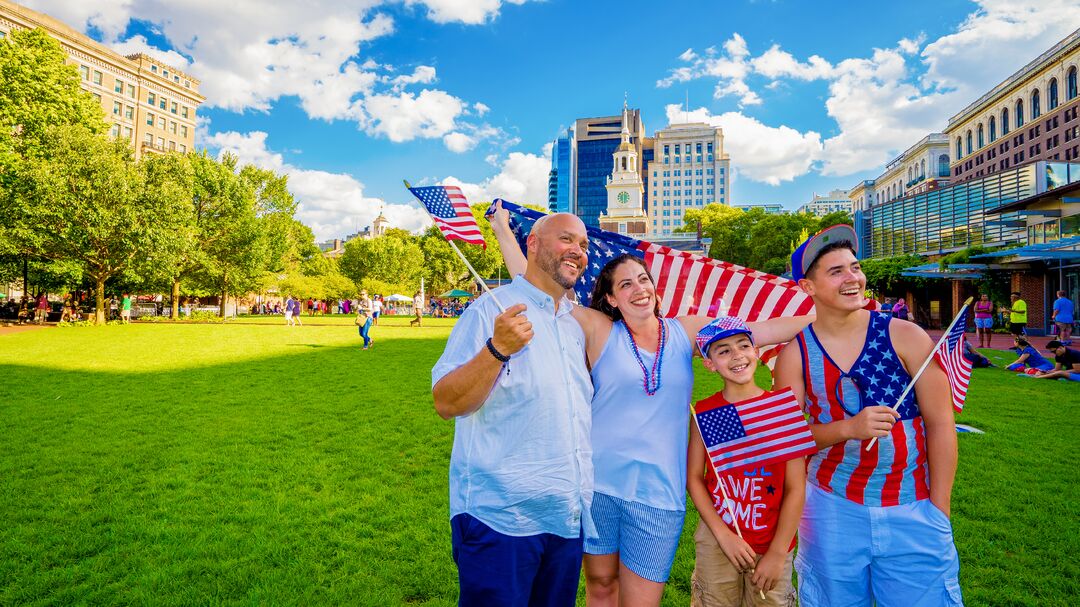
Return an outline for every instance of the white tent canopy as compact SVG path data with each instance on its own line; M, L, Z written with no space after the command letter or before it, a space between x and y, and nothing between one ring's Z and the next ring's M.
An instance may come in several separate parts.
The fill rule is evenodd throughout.
M400 294L393 294L393 295L386 297L384 301L393 302L412 302L413 298L409 296Z

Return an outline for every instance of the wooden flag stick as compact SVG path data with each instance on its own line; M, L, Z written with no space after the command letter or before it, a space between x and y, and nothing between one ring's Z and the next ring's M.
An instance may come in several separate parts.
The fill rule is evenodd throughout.
M941 337L931 352L900 396L895 404L891 407L894 411L898 409L909 393L914 387L919 378L928 367L940 347L948 337L951 331L966 309L972 303L973 298L969 297L964 303L959 311ZM879 438L874 437L866 447L866 451L870 450Z
M489 295L501 312L505 312L505 308L492 292L486 283L480 276L453 241L447 238L447 242L458 256L463 262L472 275L479 283L484 291ZM411 186L407 180L403 180L404 185L411 192ZM427 206L421 205L424 209L427 213Z
M720 489L722 498L724 505L732 519L732 523L739 538L744 539L742 532L737 520L735 511L733 507L733 500L729 500L725 487L724 482L719 473L716 469L713 460L708 455L708 447L706 446L706 457L717 479L717 484ZM704 444L704 439L696 413L691 406L690 414L693 419ZM759 595L762 600L766 599L764 592L759 588ZM751 568L748 572L753 573L755 569Z

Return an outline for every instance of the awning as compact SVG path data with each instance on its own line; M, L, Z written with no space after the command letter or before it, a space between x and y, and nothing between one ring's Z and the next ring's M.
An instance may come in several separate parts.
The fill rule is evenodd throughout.
M1048 242L1000 250L971 256L974 259L984 259L1014 257L1022 257L1037 260L1063 260L1080 259L1080 250L1070 247L1080 247L1080 236L1074 236Z
M901 276L923 278L975 279L981 278L983 270L989 269L988 264L948 264L944 268L936 262L922 265L910 267L901 271Z

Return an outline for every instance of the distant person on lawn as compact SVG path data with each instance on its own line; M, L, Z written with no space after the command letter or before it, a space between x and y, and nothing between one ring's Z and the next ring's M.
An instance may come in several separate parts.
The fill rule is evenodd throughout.
M1011 305L1009 309L1003 310L1009 313L1010 333L1014 335L1025 335L1025 331L1027 322L1027 304L1021 297L1021 292L1013 292L1010 297L1011 301Z
M441 358L431 370L435 410L445 419L455 418L455 433L450 465L451 552L459 570L460 606L567 606L575 603L582 563L583 537L597 535L589 514L593 491L590 401L594 392L586 362L584 331L571 314L572 304L565 296L587 267L589 245L584 224L577 216L561 212L536 221L527 242L527 270L508 284L478 298L455 324ZM501 313L495 299L506 309Z
M990 300L988 294L982 293L979 299L974 305L974 321L980 348L989 348L992 336L993 322L993 313L994 305Z
M776 386L789 386L804 405L819 452L808 459L808 483L795 563L801 607L851 606L932 607L963 604L958 580L959 560L949 519L952 487L957 464L957 437L946 374L935 361L930 364L896 410L880 403L894 404L934 348L934 341L917 325L864 309L866 280L857 256L858 240L851 226L835 225L811 237L792 253L792 276L814 300L817 317L777 358Z
M121 319L124 324L130 323L131 315L132 299L130 293L124 293L123 296L121 306Z
M1060 289L1057 293L1057 298L1053 305L1052 318L1057 328L1060 341L1065 345L1071 345L1071 339L1072 327L1074 320L1073 311L1074 305L1072 301L1066 297L1066 292Z
M1055 379L1062 378L1074 381L1080 381L1080 351L1066 347L1060 340L1051 340L1047 345L1047 350L1054 354L1055 358L1055 364L1052 370L1048 372L1037 374L1035 377L1047 379Z
M1053 364L1048 360L1024 338L1019 336L1014 336L1014 349L1019 355L1017 360L1009 364L1006 368L1011 371L1024 372L1028 368L1044 372L1053 370Z
M413 303L414 320L413 318L410 322L410 326L422 327L423 302L423 299L419 290L414 294Z

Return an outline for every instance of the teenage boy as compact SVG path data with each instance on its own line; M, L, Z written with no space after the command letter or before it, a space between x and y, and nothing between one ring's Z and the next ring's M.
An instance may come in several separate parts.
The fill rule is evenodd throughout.
M688 491L701 518L695 534L696 558L692 581L692 606L697 607L776 607L793 605L795 597L791 582L792 550L805 496L805 459L801 457L764 465L750 465L722 471L719 478L709 462L706 448L696 424L692 424L688 451L687 480ZM795 400L789 390L773 392L760 389L753 380L760 355L748 326L738 317L721 317L707 325L698 333L697 341L706 368L724 378L724 390L696 403L695 414L732 404L742 405L756 403L775 409L774 401ZM743 537L738 536L732 524L733 511ZM725 504L725 493L732 501Z
M799 528L800 548L794 565L799 575L799 596L802 607L843 606L915 607L963 604L958 581L959 562L949 519L952 486L957 462L957 441L946 375L933 361L896 410L891 408L933 348L933 342L919 326L864 309L865 278L857 258L858 242L853 228L840 224L826 229L804 242L792 255L792 276L815 301L817 319L780 353L776 369L777 386L790 386L809 414L811 429L820 451L809 459L806 502Z

